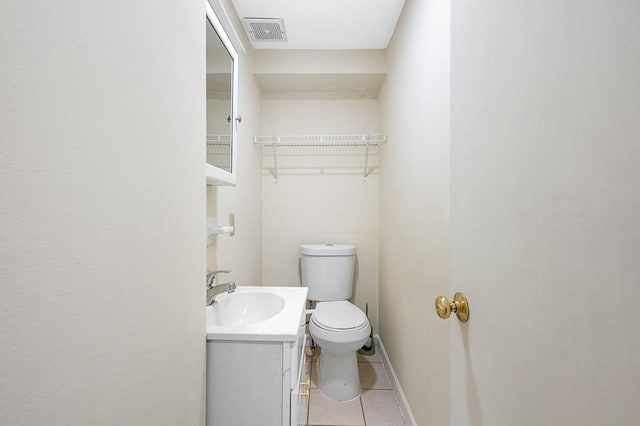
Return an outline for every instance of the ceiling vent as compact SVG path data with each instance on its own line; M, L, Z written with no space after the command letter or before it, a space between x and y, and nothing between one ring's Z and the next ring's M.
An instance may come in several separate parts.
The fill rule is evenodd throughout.
M244 22L245 28L251 40L257 42L286 42L287 38L285 29L283 19L273 18L244 18Z

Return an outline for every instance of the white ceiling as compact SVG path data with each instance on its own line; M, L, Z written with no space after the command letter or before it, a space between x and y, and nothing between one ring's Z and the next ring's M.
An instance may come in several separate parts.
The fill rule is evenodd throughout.
M255 49L383 49L387 47L404 4L405 0L232 0L240 19L247 17L258 18L283 18L288 42L251 42Z

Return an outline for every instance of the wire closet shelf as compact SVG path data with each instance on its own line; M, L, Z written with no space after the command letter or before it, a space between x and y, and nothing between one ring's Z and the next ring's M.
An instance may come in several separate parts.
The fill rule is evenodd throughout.
M353 134L351 135L298 135L276 136L254 136L254 144L263 146L263 166L271 171L272 175L277 181L279 174L279 169L288 168L305 167L313 164L323 171L331 167L335 169L347 169L355 167L362 170L362 174L365 179L378 165L377 163L380 145L386 142L386 134ZM321 164L312 158L317 157L324 159Z

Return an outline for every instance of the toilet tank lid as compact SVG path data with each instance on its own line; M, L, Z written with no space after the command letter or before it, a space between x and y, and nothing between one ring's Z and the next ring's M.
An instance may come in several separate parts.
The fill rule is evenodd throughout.
M300 250L301 254L305 255L318 256L345 256L354 255L356 251L356 246L349 244L304 244L300 246Z

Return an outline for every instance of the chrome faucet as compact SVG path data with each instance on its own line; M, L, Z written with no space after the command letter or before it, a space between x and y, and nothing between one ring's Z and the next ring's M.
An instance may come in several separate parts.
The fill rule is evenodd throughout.
M218 270L207 274L206 281L207 299L206 297L207 306L211 305L215 301L215 297L219 294L224 292L231 293L235 291L236 287L235 282L231 282L214 285L215 280L217 275L221 273L228 273L232 271L226 270Z

